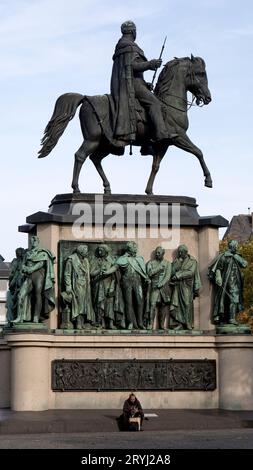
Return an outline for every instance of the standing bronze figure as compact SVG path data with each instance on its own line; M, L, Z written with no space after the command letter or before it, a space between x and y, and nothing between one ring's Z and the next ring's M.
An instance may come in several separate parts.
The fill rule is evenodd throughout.
M215 295L213 309L213 323L221 325L228 324L237 325L236 316L239 312L243 310L243 276L241 272L241 268L247 268L247 262L238 252L238 242L235 240L230 240L228 244L228 249L218 255L218 256L209 267L209 279L214 284L215 290Z
M124 329L124 309L123 300L118 278L116 272L110 273L111 269L115 266L115 262L110 255L108 246L105 244L100 244L95 251L95 256L91 263L91 283L93 298L93 303L96 316L96 323L98 327L113 329L117 329L117 326Z
M177 255L172 264L172 273L171 280L173 284L170 307L170 328L177 329L190 330L194 328L194 306L193 302L194 298L198 296L199 290L201 287L201 281L197 262L188 252L188 248L184 245L180 245L177 250Z
M22 270L24 263L25 254L26 250L22 247L16 248L16 258L14 258L11 264L11 270L9 278L9 289L7 293L7 300L6 304L7 310L7 320L9 324L17 317L18 297L21 287L25 280L25 275Z
M165 250L160 246L155 249L155 259L151 260L147 263L147 273L151 280L151 283L149 289L150 291L147 308L148 310L148 323L147 328L152 329L154 325L155 315L158 310L158 329L165 329L165 324L166 314L168 311L168 306L170 301L169 282L171 275L171 263L164 259Z
M82 165L89 156L102 179L105 193L111 193L111 187L100 162L109 154L122 155L126 145L142 146L142 154L153 154L153 161L152 170L145 190L147 194L152 194L154 181L162 160L169 146L173 145L196 156L201 166L205 179L205 186L212 187L212 180L201 150L190 140L186 133L188 128L187 107L187 91L191 92L196 99L196 104L209 104L211 100L204 59L197 57L192 57L177 58L167 63L160 74L153 94L143 78L143 71L148 70L155 70L162 64L160 59L147 60L143 52L135 42L136 34L136 27L132 21L121 24L122 36L118 43L113 57L114 63L111 84L111 95L87 96L76 93L67 93L62 95L57 99L53 115L46 127L42 141L42 147L39 153L39 158L46 157L53 149L80 105L80 120L84 141L75 155L75 161L73 174L72 187L75 193L80 192L79 185L79 177Z
M125 313L127 325L127 329L145 329L143 324L144 308L144 294L143 283L150 283L149 279L146 273L144 258L138 255L138 248L136 243L132 241L128 241L126 247L126 252L116 260L116 266L113 270L120 269L122 288L125 304Z
M55 259L54 255L48 250L40 247L40 242L38 236L31 236L31 246L25 253L21 271L24 277L24 281L19 290L17 301L17 315L13 322L14 323L31 322L38 323L48 318L50 313L55 307L54 267L53 266Z
M95 323L95 316L92 304L90 280L90 267L88 259L88 246L79 244L76 249L66 260L64 271L64 290L61 295L65 303L70 306L70 319L73 325L78 329L90 329Z

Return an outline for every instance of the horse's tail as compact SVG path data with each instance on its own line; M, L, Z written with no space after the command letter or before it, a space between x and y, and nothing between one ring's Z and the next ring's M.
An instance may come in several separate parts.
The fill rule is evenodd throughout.
M84 97L83 95L76 93L67 93L62 95L57 99L54 110L53 114L45 129L43 139L42 137L41 143L42 147L38 153L38 158L42 158L47 156L52 150L56 145L59 139L63 133L66 128L68 124L73 118L79 105L81 104Z

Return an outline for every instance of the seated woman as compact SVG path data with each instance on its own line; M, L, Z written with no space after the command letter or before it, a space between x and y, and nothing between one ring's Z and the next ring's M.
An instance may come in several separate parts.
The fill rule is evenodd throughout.
M124 401L123 412L123 417L124 429L126 430L130 430L129 422L129 418L134 418L139 417L140 419L140 425L141 427L144 416L144 413L141 405L139 401L134 394L135 393L131 393L128 399Z

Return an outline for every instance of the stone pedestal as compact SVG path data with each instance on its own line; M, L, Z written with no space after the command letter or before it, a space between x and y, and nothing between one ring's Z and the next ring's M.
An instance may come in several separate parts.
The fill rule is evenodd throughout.
M49 379L50 364L49 361L49 349L42 341L38 341L39 337L35 334L34 337L22 342L22 337L20 337L21 341L14 340L11 350L11 408L18 411L25 410L39 411L48 409L48 397L50 384Z
M214 361L216 372L216 385L210 389L196 390L197 379L191 384L191 364L181 383L189 389L152 390L152 383L149 390L143 390L141 386L137 388L139 397L145 409L152 409L156 402L156 408L167 409L215 409L246 410L253 409L253 336L225 336L208 334L196 336L176 336L164 334L134 334L66 335L62 333L41 334L27 333L6 334L5 345L11 353L11 402L7 401L8 378L5 374L5 405L17 411L40 411L50 409L97 409L120 408L131 390L110 390L106 391L72 390L65 391L63 386L60 391L54 391L52 369L54 361L72 361L76 368L81 361L101 360L116 361L154 361L158 362L171 360L180 361ZM79 374L78 369L76 374L72 375L69 383L75 388L75 379ZM5 362L0 349L0 361Z
M219 405L220 409L239 410L253 410L253 404L253 337L248 335L219 335L216 340L219 353L219 388L220 390Z
M11 354L10 352L10 348L5 338L0 338L0 408L8 408L10 405L10 379L11 363L10 358Z
M207 276L207 267L219 250L218 228L227 225L227 221L220 216L202 217L198 215L196 202L193 198L170 196L143 196L121 195L67 194L55 196L47 212L38 212L28 217L26 225L20 227L20 231L38 235L42 247L51 250L56 256L55 272L56 284L56 307L46 324L47 329L26 331L21 328L5 332L0 344L0 406L8 406L17 411L34 411L52 409L91 409L120 408L131 390L135 388L145 409L153 408L155 402L157 408L201 408L248 409L253 408L253 365L253 339L251 335L216 335L210 322L211 292ZM62 249L70 250L80 243L92 244L104 241L111 243L121 243L132 239L138 244L139 252L147 263L155 247L162 245L165 249L165 259L172 261L176 248L181 244L187 244L190 253L199 263L202 285L199 298L195 299L194 333L179 334L170 330L156 331L92 331L60 330L60 324L58 282L61 272ZM127 362L133 369L138 368L138 381L121 386L125 375L122 371L122 364ZM79 378L84 377L88 362L94 368L88 385ZM101 371L105 375L98 380L97 376Z

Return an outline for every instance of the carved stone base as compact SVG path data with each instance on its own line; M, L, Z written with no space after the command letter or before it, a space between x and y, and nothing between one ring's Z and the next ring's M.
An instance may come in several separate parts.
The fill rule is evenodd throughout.
M62 328L64 329L56 329L55 332L56 335L68 334L83 335L81 336L90 335L109 336L128 335L132 335L130 336L137 335L145 336L156 335L168 335L168 330L127 330L129 329L121 330L106 329L96 328L92 328L85 330L80 330L72 328L73 329ZM172 329L171 332L173 331Z
M42 323L27 322L24 322L20 323L14 323L11 329L11 331L33 331L31 332L38 331L48 331L48 327L46 324Z
M147 330L130 330L126 329L122 330L116 330L96 328L91 328L87 330L80 330L73 328L73 324L71 329L67 327L68 326L54 330L56 335L68 334L69 335L73 334L78 335L94 335L94 334L102 336L104 335L108 336L127 335L156 336L154 335L169 336L167 335L174 336L172 335L181 336L196 336L203 335L203 330L196 330L198 329L190 330L177 330L169 329Z
M202 335L204 333L203 330L199 330L195 329L191 330L185 330L181 329L181 330L170 329L166 331L169 333L167 334L174 335Z
M251 330L249 326L241 324L235 325L231 324L228 324L224 325L217 325L216 328L216 334L251 334Z

